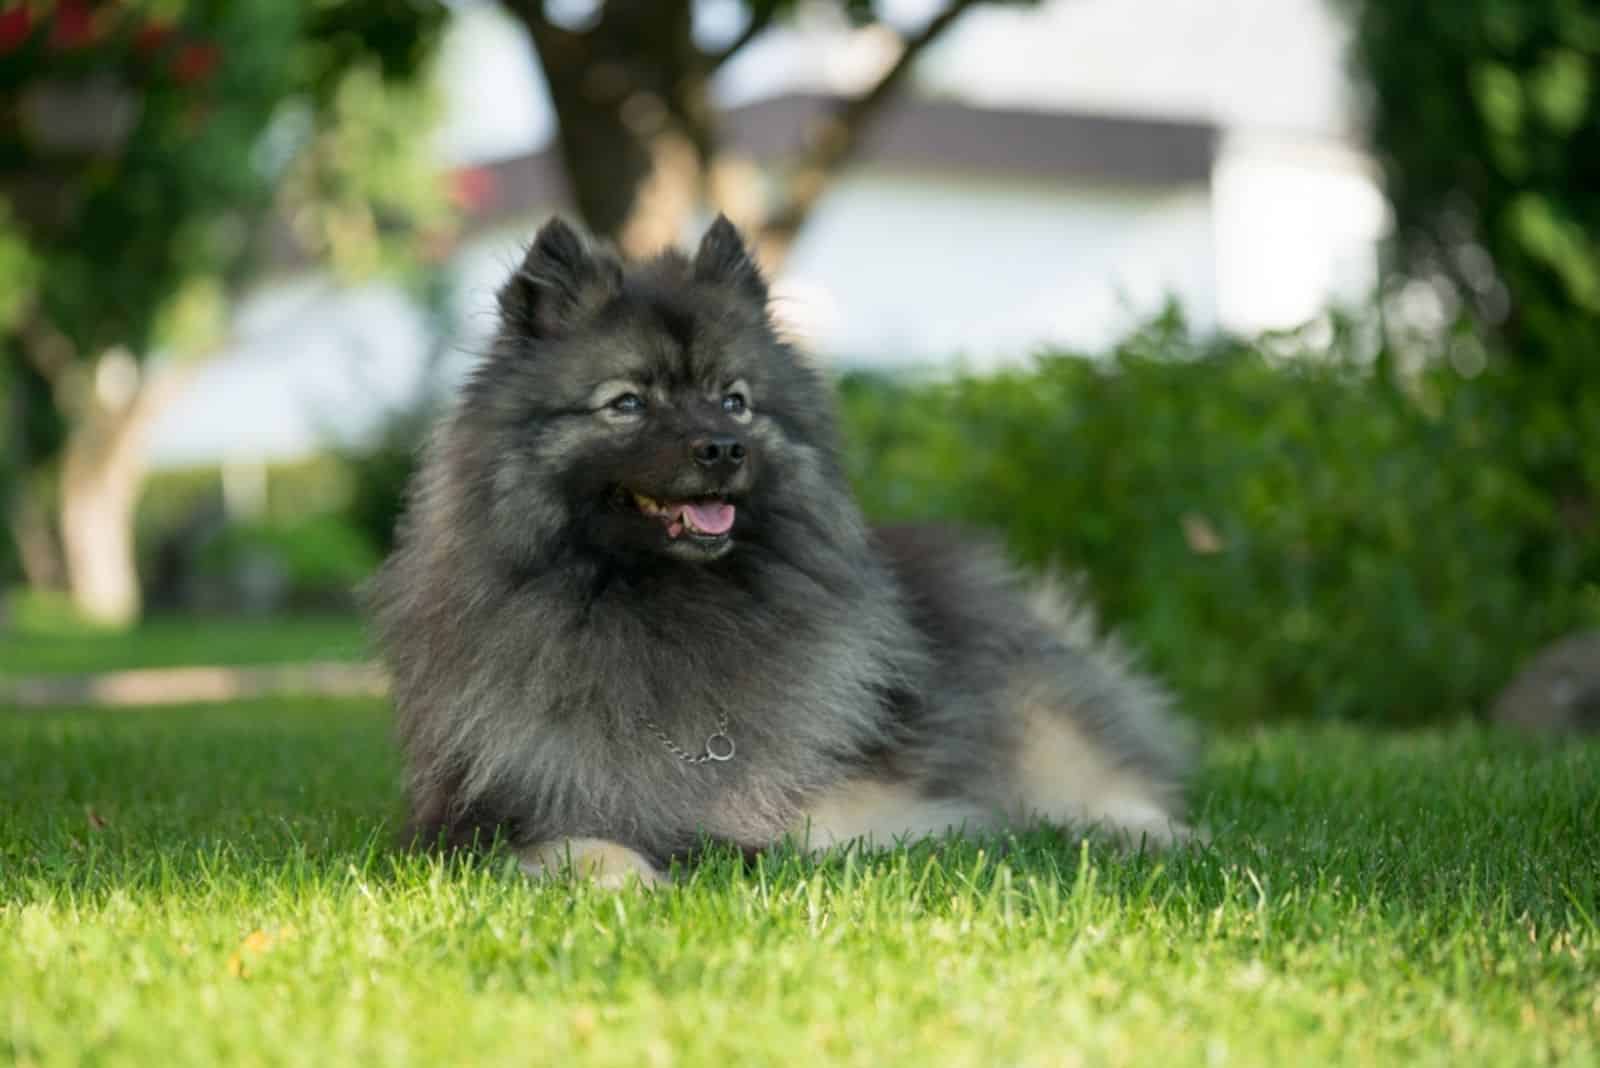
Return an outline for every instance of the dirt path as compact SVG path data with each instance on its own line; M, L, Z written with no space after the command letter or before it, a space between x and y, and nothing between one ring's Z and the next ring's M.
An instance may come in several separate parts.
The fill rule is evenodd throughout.
M387 693L387 679L377 665L356 663L309 663L263 667L225 667L207 666L129 670L83 675L46 676L16 679L0 678L0 710L30 710L82 706L118 707L220 702L265 697L381 697Z

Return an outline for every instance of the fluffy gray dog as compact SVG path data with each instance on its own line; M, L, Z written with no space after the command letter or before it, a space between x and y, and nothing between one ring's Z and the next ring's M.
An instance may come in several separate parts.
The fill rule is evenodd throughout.
M500 296L500 333L432 442L414 484L398 547L373 587L378 638L392 671L416 835L457 845L504 834L533 874L568 864L601 881L658 880L667 864L712 841L756 851L789 837L813 848L1045 822L1097 825L1125 837L1166 843L1181 834L1180 791L1186 751L1161 690L1100 644L1070 600L1045 584L1031 592L997 552L934 529L867 529L840 467L830 387L777 333L767 315L768 288L735 227L719 218L691 258L675 253L628 265L557 220L546 224Z

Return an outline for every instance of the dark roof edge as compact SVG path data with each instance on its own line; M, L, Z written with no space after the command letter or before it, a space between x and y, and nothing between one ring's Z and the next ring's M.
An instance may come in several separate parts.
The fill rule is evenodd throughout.
M891 102L864 131L853 166L878 167L903 172L987 174L1034 181L1142 189L1209 184L1220 132L1213 123L1079 112L977 106L950 99L904 95ZM534 210L571 210L572 202L557 148L553 145L532 153L454 170L455 190L467 213L466 232L479 233ZM763 98L725 110L722 121L729 149L767 166L779 166L801 153L817 123L845 98L813 93L792 93ZM281 269L304 263L304 258L275 240L268 267Z

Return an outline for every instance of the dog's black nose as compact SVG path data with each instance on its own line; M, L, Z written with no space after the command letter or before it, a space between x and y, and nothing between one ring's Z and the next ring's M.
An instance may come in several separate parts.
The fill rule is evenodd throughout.
M710 468L720 467L735 468L741 465L746 455L745 447L739 439L731 434L719 433L696 438L691 443L690 448L696 462L703 467Z

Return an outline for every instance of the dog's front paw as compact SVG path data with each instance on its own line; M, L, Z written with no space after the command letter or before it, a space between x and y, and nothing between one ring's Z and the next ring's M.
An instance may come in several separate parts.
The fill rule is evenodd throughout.
M601 888L620 889L634 882L647 887L668 885L670 881L648 858L625 846L609 840L592 838L566 838L524 847L518 851L519 865L524 873L536 879L558 878L567 875L584 879Z

